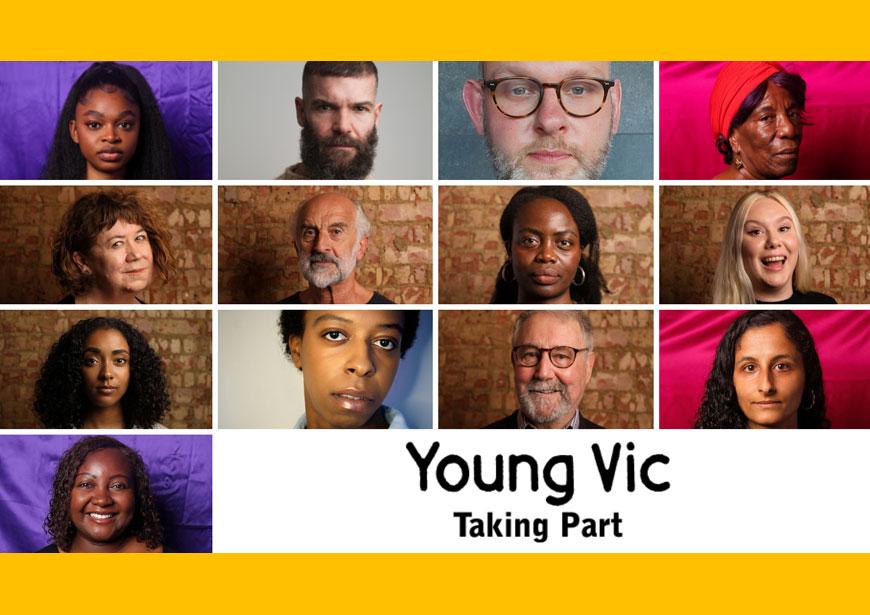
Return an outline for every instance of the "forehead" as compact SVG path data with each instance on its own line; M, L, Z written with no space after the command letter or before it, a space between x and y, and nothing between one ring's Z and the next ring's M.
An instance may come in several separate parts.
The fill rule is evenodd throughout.
M92 452L87 455L78 469L78 473L97 473L102 470L111 475L121 473L128 474L132 471L128 458L118 448L104 448Z
M782 204L772 199L766 198L762 198L755 202L749 209L747 213L747 221L753 220L762 221L778 220L784 217L791 219L788 211Z
M516 76L531 77L543 82L558 82L573 77L592 77L605 79L610 77L610 62L484 62L484 78L489 79Z
M85 341L85 347L98 346L105 346L114 349L130 349L125 337L121 332L116 329L105 328L93 331ZM104 449L108 451L113 449Z
M299 223L315 226L323 226L338 223L354 224L356 216L356 206L348 199L335 195L326 195L312 200L303 205L299 215Z
M777 106L776 105L790 106L794 104L794 100L791 94L783 87L770 82L764 96L756 108L760 108L769 105Z
M783 325L779 323L772 323L765 326L749 328L739 339L736 346L735 353L737 358L746 355L756 357L775 356L786 354L800 358L800 354L795 345L789 338Z
M99 234L104 236L125 235L123 234L134 233L143 230L142 225L138 222L132 221L128 221L122 218L118 218L118 220L112 225L103 229Z
M304 316L304 326L306 331L310 328L325 328L333 326L361 331L389 328L403 327L404 317L402 311L384 310L367 310L363 311L345 310L307 310Z
M514 229L528 228L564 230L580 232L567 207L559 201L551 198L541 197L526 203L519 208L514 223Z
M533 345L541 347L568 346L579 348L584 345L582 330L579 322L572 317L566 316L564 317L549 313L535 313L522 322L517 333L515 345Z
M129 96L124 90L114 86L106 86L94 88L85 93L77 102L76 106L77 110L87 110L87 108L101 107L106 106L121 107L125 110L138 111L138 105Z
M311 98L332 101L348 101L357 102L374 101L376 94L376 81L374 75L365 75L353 77L320 76L314 75L308 81L304 88L304 95Z

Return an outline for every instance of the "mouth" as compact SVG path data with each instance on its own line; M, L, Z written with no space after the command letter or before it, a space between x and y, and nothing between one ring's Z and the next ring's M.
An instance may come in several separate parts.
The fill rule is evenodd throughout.
M538 162L546 164L551 164L561 162L573 158L572 154L570 152L563 150L545 150L537 150L528 154L529 157Z
M103 524L111 522L116 517L118 513L100 513L93 512L85 514L92 521L98 524Z
M105 396L109 396L115 393L118 389L118 387L101 386L96 388L97 394Z
M780 271L784 269L787 257L783 255L762 257L761 260L762 266L766 269L773 271Z
M533 271L530 275L531 280L537 285L548 286L557 283L561 278L560 273L554 269L542 269L544 270Z
M764 408L768 408L777 407L783 404L778 400L765 400L763 401L752 402L752 405L758 406Z
M107 162L116 162L122 159L124 154L123 150L113 148L107 149L98 151L97 156L100 160Z
M797 148L788 148L790 149L785 149L774 153L774 156L782 158L797 158L799 151Z
M130 270L123 272L124 274L129 275L140 275L145 273L149 270L146 268L142 268L140 269Z
M340 407L351 412L363 412L370 408L375 400L363 390L353 389L347 389L331 393L333 397L339 403Z

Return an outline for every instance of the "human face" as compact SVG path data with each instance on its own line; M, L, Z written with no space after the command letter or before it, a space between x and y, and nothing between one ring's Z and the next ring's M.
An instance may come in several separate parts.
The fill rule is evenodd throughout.
M305 315L305 326L303 336L290 338L289 345L294 364L303 371L306 416L309 428L364 428L379 409L391 386L398 368L404 316L401 311L308 311Z
M147 233L141 225L120 219L113 226L99 233L87 255L74 254L74 260L82 271L92 276L93 284L105 298L120 302L133 300L136 294L148 288L151 283L153 274L153 254L151 244Z
M774 199L762 198L752 205L747 213L742 235L741 250L744 267L751 280L756 298L765 301L776 301L788 299L793 293L793 274L797 263L800 244L794 222L785 208Z
M526 367L514 364L515 388L521 411L528 420L539 428L563 428L570 422L580 403L591 377L595 359L594 351L578 352L571 367L561 368L554 366L548 353L542 353L538 366ZM579 322L570 316L563 317L552 312L537 312L522 322L515 338L514 346L529 345L541 348L550 348L558 346L569 346L580 349L588 347Z
M122 90L112 86L104 86L90 90L75 108L75 118L69 122L70 137L80 148L82 154L86 161L86 179L121 179L125 177L126 169L136 152L140 130L140 109L134 102L130 101Z
M539 107L532 115L521 118L508 117L498 110L488 89L475 79L465 82L463 94L465 104L477 132L485 136L496 172L500 179L597 179L604 171L612 135L617 131L620 111L621 89L619 81L609 91L603 108L595 115L579 118L568 115L560 104L555 90L548 88ZM484 67L484 78L488 80L509 77L531 77L542 83L559 83L566 79L578 77L610 78L610 64L606 62L485 62Z
M118 449L108 448L94 451L87 455L76 473L71 493L69 510L70 518L76 529L76 535L73 541L72 551L108 550L107 548L120 546L135 515L135 483L132 469L128 460Z
M518 303L571 303L570 286L574 279L581 258L581 247L579 230L566 206L557 200L549 198L539 198L525 204L520 208L514 221L510 252L512 265L519 289Z
M296 246L302 274L310 284L318 288L325 288L347 279L354 271L358 261L363 257L367 244L367 238L357 238L356 224L357 208L349 199L337 194L324 194L313 198L304 205L298 217Z
M735 155L735 160L741 160L744 172L754 179L779 179L794 173L798 163L799 150L802 137L802 112L786 89L769 82L765 96L746 121L734 130L729 140Z
M128 342L121 332L114 329L100 329L91 333L85 341L81 367L85 395L91 408L95 410L121 409L121 400L127 391L130 380L130 350Z
M302 128L301 149L302 160L313 179L364 179L371 171L377 139L376 129L382 104L376 102L376 80L373 74L359 77L344 77L312 76L306 85L303 98L296 98L297 121Z
M747 418L749 428L797 428L797 414L802 398L805 385L805 373L802 356L787 335L783 325L776 323L749 329L743 334L736 345L733 381L740 409Z

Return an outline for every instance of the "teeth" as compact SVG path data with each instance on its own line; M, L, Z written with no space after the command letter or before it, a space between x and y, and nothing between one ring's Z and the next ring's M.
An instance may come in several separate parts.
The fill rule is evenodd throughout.
M785 262L785 259L786 260L784 256L775 256L773 257L768 257L762 258L762 262L766 264L768 264L776 262Z
M338 397L354 400L364 400L367 398L360 396L356 396L348 394L339 394Z
M90 513L90 516L96 519L108 519L112 517L114 515L110 514Z

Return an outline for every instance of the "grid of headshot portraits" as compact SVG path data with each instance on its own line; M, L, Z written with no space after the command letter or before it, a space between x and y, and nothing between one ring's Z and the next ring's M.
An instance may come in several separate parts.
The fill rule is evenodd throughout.
M212 550L212 439L221 430L283 430L288 446L304 442L309 429L375 429L468 430L870 428L870 180L870 63L774 61L718 62L601 62L567 60L468 62L315 61L299 62L0 62L0 475L0 552L207 552Z

